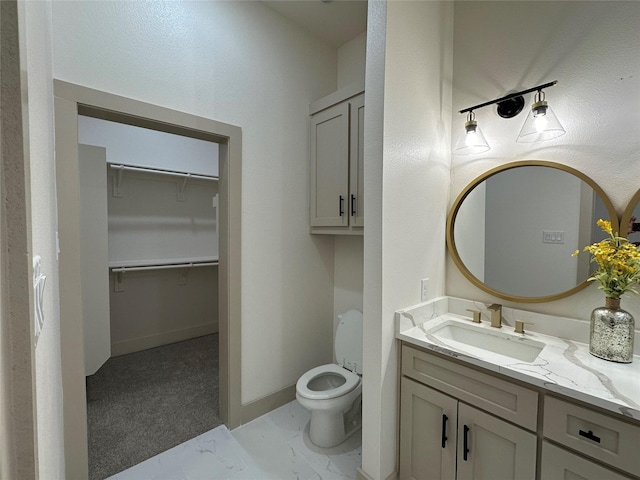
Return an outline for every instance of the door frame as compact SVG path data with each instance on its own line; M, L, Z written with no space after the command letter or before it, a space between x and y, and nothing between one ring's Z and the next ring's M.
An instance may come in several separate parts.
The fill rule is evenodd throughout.
M80 252L80 221L78 151L78 115L84 115L219 143L219 225L221 234L219 240L219 316L220 414L225 425L232 429L241 424L241 215L242 131L239 127L55 79L54 84L55 145L59 251L61 354L63 397L64 452L67 478L88 478L87 422L83 326L81 297Z

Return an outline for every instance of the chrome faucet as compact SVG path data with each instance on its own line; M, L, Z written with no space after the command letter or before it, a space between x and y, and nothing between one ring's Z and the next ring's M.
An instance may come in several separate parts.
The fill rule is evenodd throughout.
M498 304L493 304L487 307L491 312L490 318L491 322L491 327L497 328L501 328L502 309L502 305Z

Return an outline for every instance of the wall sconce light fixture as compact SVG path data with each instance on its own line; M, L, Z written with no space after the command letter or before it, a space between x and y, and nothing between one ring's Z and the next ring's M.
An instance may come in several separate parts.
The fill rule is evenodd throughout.
M497 103L497 114L503 118L513 118L522 111L525 103L523 95L535 91L534 102L516 141L520 143L543 141L558 137L566 133L558 119L545 100L543 89L556 85L558 81L554 81L477 105L459 111L459 113L468 113L464 132L459 139L454 148L454 153L462 155L471 155L488 151L490 148L478 126L475 117L474 110Z
M462 155L470 155L482 153L489 150L490 148L480 128L477 124L473 111L469 111L467 115L467 120L465 123L465 132L459 138L454 149L455 152Z

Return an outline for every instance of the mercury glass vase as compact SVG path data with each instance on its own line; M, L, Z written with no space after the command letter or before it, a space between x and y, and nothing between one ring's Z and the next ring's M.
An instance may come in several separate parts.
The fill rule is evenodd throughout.
M591 315L589 351L594 356L614 362L623 363L631 363L633 359L634 335L635 322L633 316L627 311L620 309L620 299L606 297L605 306L594 309Z

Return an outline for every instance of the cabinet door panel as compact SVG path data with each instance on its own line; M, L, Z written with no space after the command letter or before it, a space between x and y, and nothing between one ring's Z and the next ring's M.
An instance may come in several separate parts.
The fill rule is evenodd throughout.
M533 434L460 402L458 409L458 480L534 480L536 471L536 436Z
M545 480L631 480L630 478L614 472L591 461L578 456L544 441L542 450L541 478Z
M343 103L330 108L312 117L311 122L311 189L310 221L312 226L348 226L349 210L348 186L349 136L349 103Z
M455 480L457 405L457 400L406 378L402 378L402 383L400 441L400 479L424 480Z
M351 226L364 227L364 117L364 93L351 101L350 135L350 210Z

